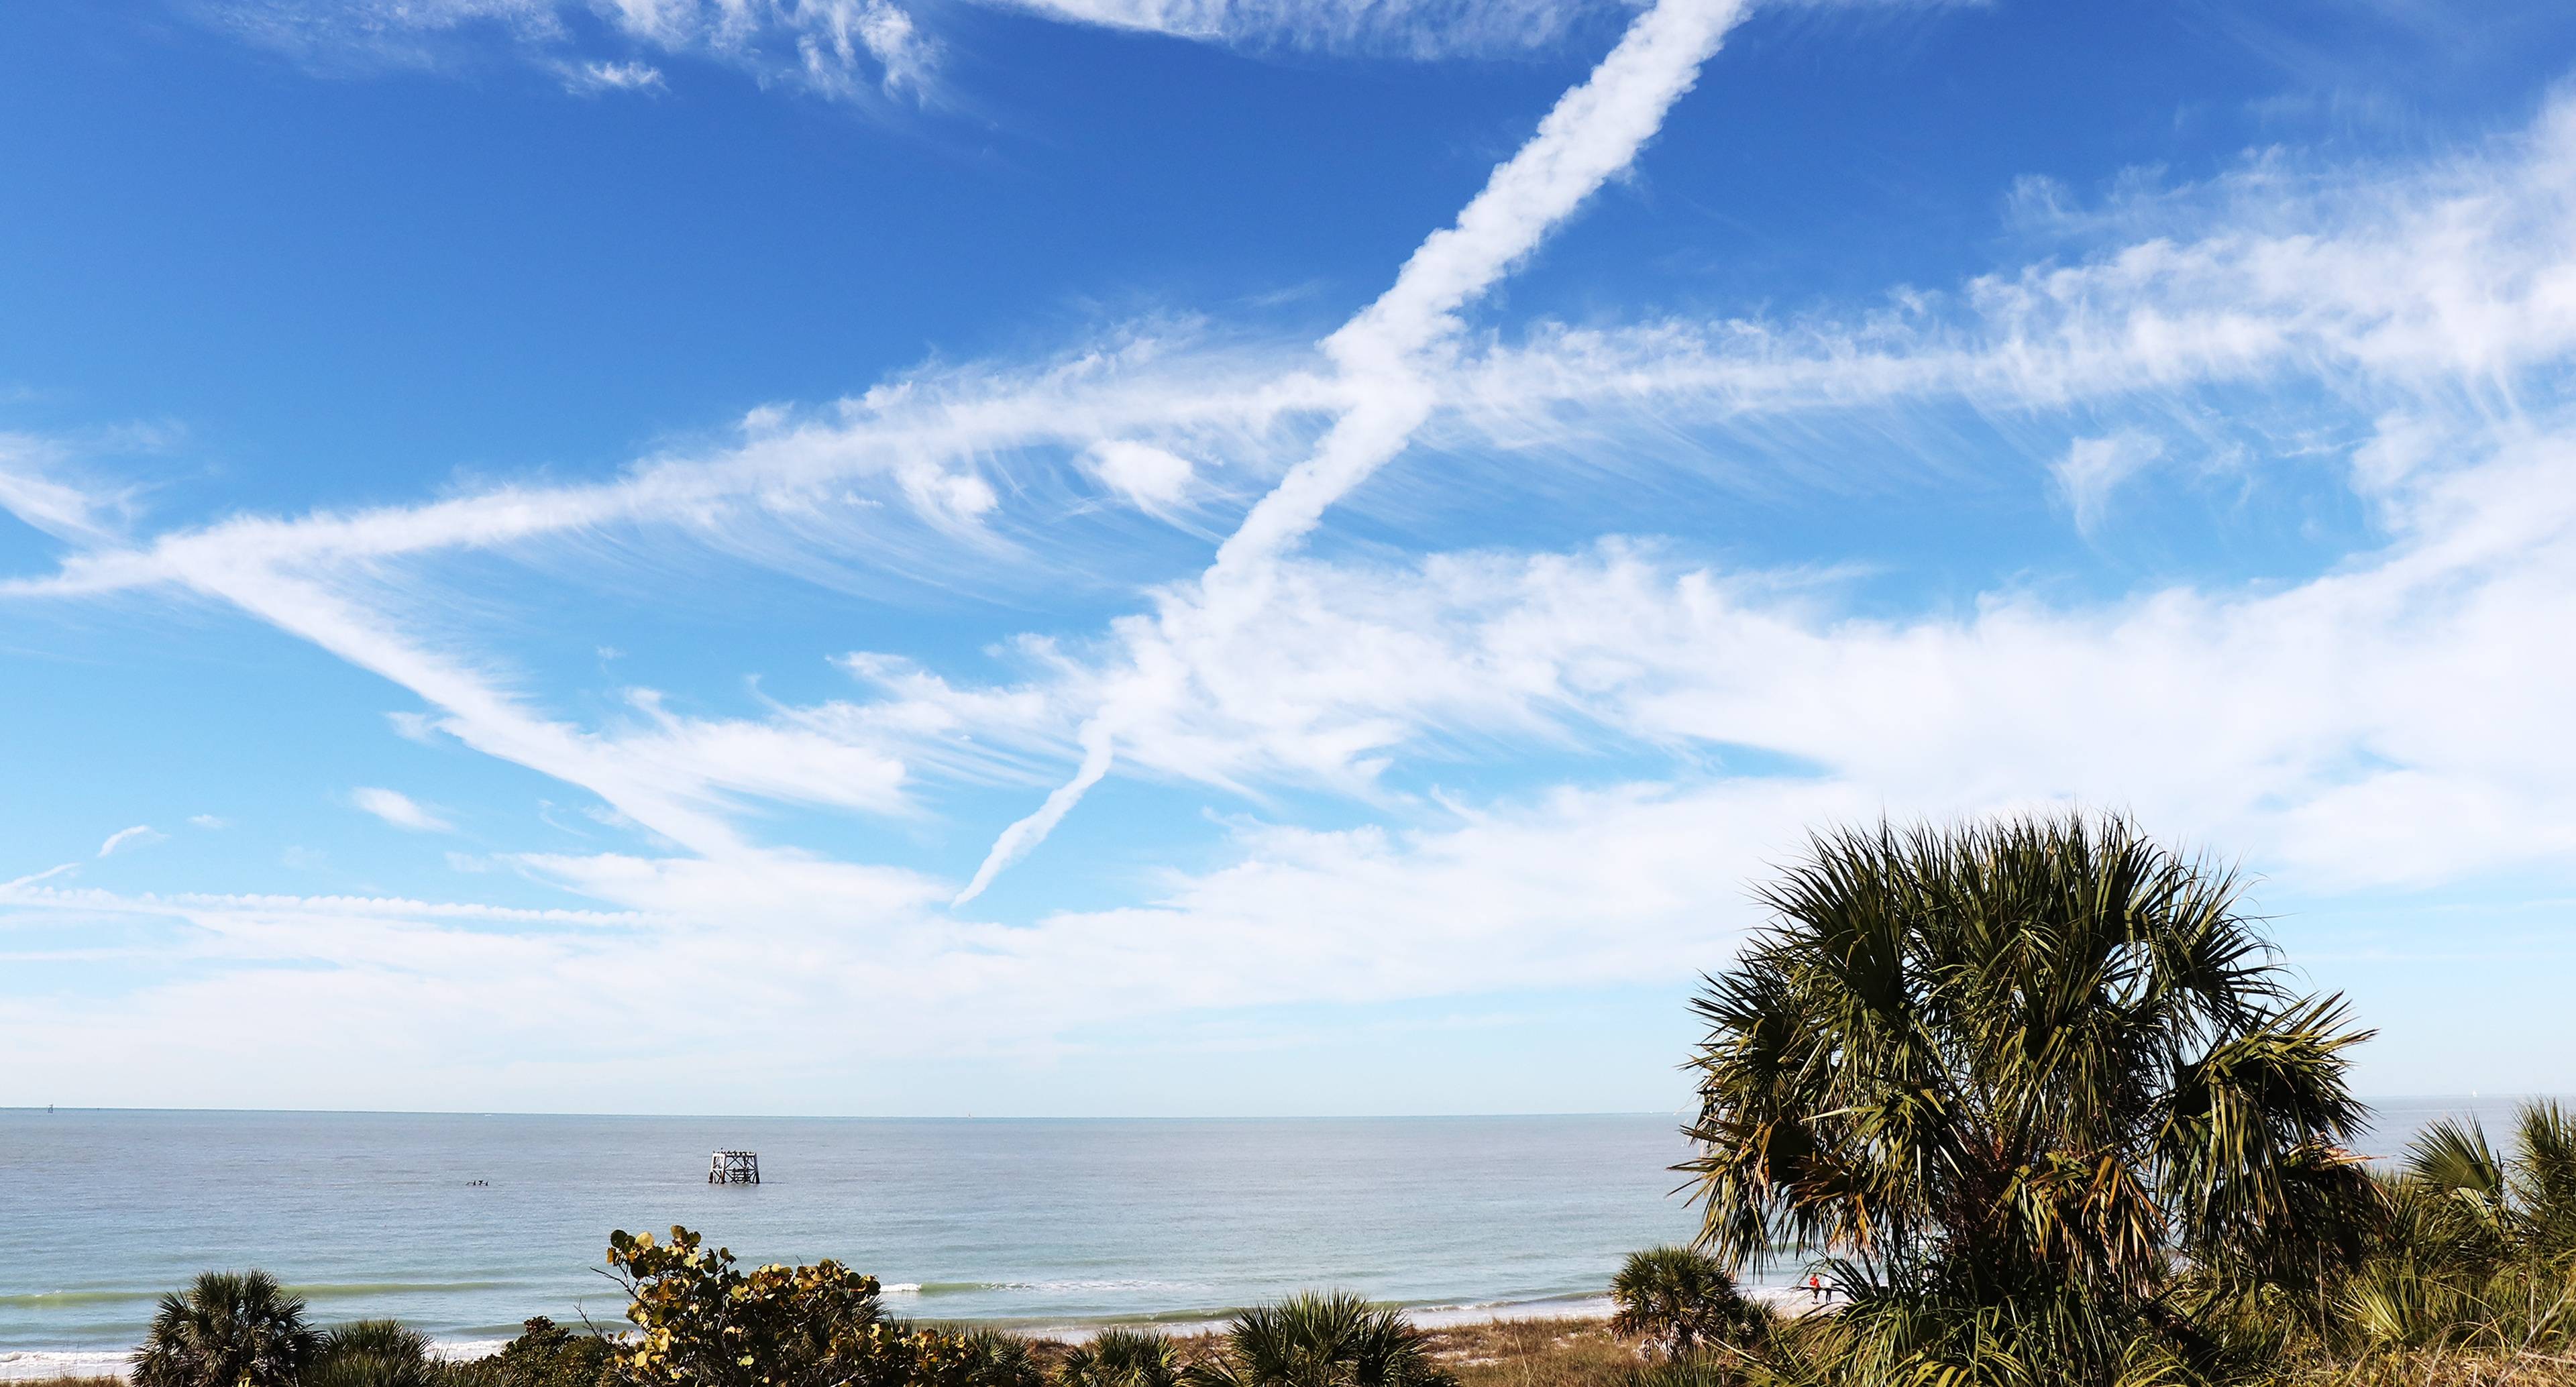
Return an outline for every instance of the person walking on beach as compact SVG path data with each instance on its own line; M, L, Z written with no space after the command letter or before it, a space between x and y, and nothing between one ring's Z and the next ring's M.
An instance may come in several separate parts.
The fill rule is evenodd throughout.
M1820 1306L1823 1293L1822 1283L1819 1275L1811 1272L1807 1282L1813 1304Z

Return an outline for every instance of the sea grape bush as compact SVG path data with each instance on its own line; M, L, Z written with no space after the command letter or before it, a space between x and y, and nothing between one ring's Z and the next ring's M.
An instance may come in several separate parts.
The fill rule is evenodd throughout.
M631 1298L626 1315L638 1332L615 1348L613 1366L619 1378L638 1387L977 1387L975 1370L982 1358L964 1336L892 1323L881 1312L878 1281L828 1259L807 1267L768 1264L744 1272L726 1248L706 1249L697 1234L675 1225L667 1241L619 1230L613 1233L607 1260L623 1275Z
M598 1333L575 1334L542 1315L525 1320L522 1334L505 1345L499 1353L477 1361L453 1365L453 1370L469 1379L459 1387L601 1387L612 1382L616 1345Z

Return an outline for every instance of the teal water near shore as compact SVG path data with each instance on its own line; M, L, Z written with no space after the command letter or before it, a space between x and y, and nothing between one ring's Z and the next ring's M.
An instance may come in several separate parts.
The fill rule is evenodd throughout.
M608 1231L692 1226L748 1261L839 1259L881 1278L899 1314L1020 1326L1071 1326L1126 1320L1200 1322L1300 1287L1339 1286L1415 1307L1563 1310L1599 1296L1626 1251L1690 1236L1695 1220L1666 1167L1686 1154L1673 1114L1458 1118L1026 1121L0 1110L0 1378L107 1365L138 1338L157 1296L204 1268L261 1266L300 1289L320 1322L393 1315L458 1344L506 1338L527 1315L616 1324L624 1300L598 1270ZM2501 1129L2513 1099L2383 1099L2368 1150L2390 1152L2435 1115L2473 1111ZM767 1183L755 1188L706 1185L707 1153L719 1146L757 1149Z

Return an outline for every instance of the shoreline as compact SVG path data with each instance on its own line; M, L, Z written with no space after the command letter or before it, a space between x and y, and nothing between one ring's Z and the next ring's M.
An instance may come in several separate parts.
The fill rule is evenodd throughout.
M1421 1329L1437 1331L1516 1323L1551 1323L1570 1327L1606 1323L1614 1306L1604 1293L1527 1301L1472 1304L1434 1304L1404 1307L1407 1317ZM952 1322L995 1328L1023 1338L1078 1345L1111 1328L1151 1329L1180 1339L1222 1333L1231 1315L1208 1316L1183 1312L1169 1318L1127 1317L1105 1320L1042 1323ZM125 1379L133 1350L0 1350L0 1383L36 1382L62 1378ZM451 1361L476 1359L497 1352L509 1340L497 1338L437 1340L434 1352ZM1748 1287L1746 1293L1794 1314L1804 1303L1795 1287Z

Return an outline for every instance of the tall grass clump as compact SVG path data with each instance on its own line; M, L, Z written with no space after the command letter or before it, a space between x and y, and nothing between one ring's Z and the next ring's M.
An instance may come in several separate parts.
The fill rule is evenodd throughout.
M1825 835L1760 895L1773 920L1693 1004L1709 1030L1690 1062L1699 1079L1698 1154L1683 1165L1704 1208L1700 1245L1731 1270L1761 1265L1783 1245L1814 1249L1841 1302L1765 1355L1774 1380L1849 1383L2187 1384L2256 1379L2276 1367L2271 1345L2230 1333L2235 1308L2262 1303L2278 1323L2321 1323L2337 1273L2360 1258L2380 1204L2358 1158L2343 1148L2367 1114L2346 1087L2346 1051L2361 1039L2339 997L2301 994L2246 907L2234 872L2163 849L2122 818L2063 813L1941 829L1880 827Z

